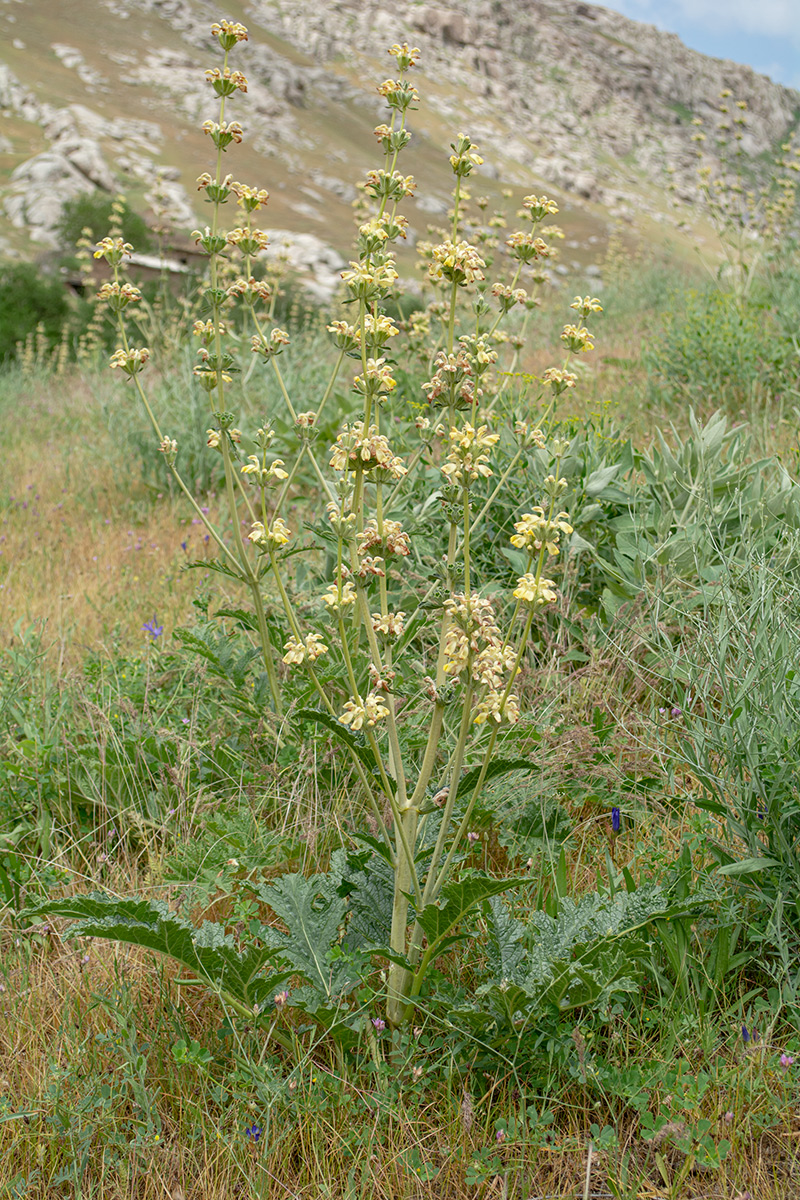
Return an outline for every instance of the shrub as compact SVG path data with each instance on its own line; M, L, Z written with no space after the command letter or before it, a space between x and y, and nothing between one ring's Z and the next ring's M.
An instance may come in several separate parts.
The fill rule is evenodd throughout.
M91 229L91 236L97 240L106 235L115 223L112 207L116 202L112 196L99 190L89 193L85 193L65 201L56 228L59 245L66 254L71 255L85 228ZM141 216L125 204L120 203L122 210L120 215L121 233L125 241L134 244L140 252L146 252L153 247L153 239L147 224Z
M58 341L71 310L63 284L56 280L47 279L32 263L19 263L0 268L0 361L12 360L16 355L18 346L41 325L48 342L52 345Z

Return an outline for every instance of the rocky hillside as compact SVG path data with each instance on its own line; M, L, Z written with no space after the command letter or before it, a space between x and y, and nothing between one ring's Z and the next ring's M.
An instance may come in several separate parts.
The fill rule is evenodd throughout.
M698 201L695 115L714 128L719 94L725 87L747 104L743 149L757 169L800 117L800 95L744 67L691 52L676 37L578 0L461 0L448 6L396 0L386 9L376 0L253 0L226 4L225 12L206 0L43 0L0 0L0 254L29 254L49 245L62 200L88 189L123 190L143 212L153 205L155 186L166 198L177 229L190 230L202 215L193 180L209 163L209 144L197 127L213 110L201 70L213 62L207 26L221 14L246 23L252 34L237 60L250 80L249 94L235 105L246 131L245 144L230 153L235 175L271 190L271 225L307 235L305 254L312 261L325 243L343 251L349 243L354 182L374 161L373 125L383 114L374 86L390 70L384 48L393 41L410 40L423 51L417 83L424 99L413 119L414 141L405 161L420 183L412 224L422 233L431 214L445 210L450 186L447 143L462 128L478 142L486 159L480 187L494 200L506 186L517 192L546 188L561 200L572 258L585 262L616 221L655 241L679 230L703 237ZM709 136L703 151L713 157L715 139ZM327 270L335 271L336 257L328 255Z

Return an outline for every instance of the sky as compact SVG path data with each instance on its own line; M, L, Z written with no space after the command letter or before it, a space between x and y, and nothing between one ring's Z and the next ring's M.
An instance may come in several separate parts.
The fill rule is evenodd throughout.
M708 55L746 64L780 82L800 90L800 0L601 0L603 6L617 11L633 19L653 24L666 31L676 33L686 45Z

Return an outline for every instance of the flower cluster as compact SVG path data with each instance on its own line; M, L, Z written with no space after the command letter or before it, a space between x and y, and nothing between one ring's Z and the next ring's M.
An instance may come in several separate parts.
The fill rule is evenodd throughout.
M125 256L131 257L133 250L133 246L125 242L122 237L114 237L106 236L96 246L92 256L96 259L103 258L112 266L120 264Z
M97 298L107 302L112 312L118 313L124 310L129 304L137 302L141 299L141 290L132 284L115 281L103 283L97 294Z
M278 457L268 464L256 455L249 455L246 463L241 468L241 473L251 477L251 481L261 486L273 485L289 477L284 468L284 461Z
M550 367L546 369L542 376L542 382L551 386L554 395L559 395L566 390L575 387L577 380L577 376L573 373L561 368Z
M375 519L369 519L366 524L364 530L357 535L359 556L365 554L373 548L380 547L384 556L395 555L407 557L410 553L410 542L409 535L403 531L400 522L384 518L382 534Z
M493 473L488 464L488 452L499 441L499 435L489 433L486 424L475 428L467 421L461 428L451 428L449 437L450 447L447 458L441 469L449 484L457 484L464 489L480 477L489 478Z
M379 612L371 613L372 626L375 633L387 639L395 639L400 637L404 630L405 613L401 611L390 613L384 615Z
M364 376L357 375L353 382L355 390L365 396L382 398L388 393L395 389L397 385L392 373L392 368L384 357L367 359L365 372Z
M476 386L472 359L465 347L460 347L455 354L439 351L434 360L435 371L430 380L422 385L422 390L426 392L428 401L432 407L454 407L460 409L471 408L476 400L482 395L481 389Z
M535 610L557 600L557 594L555 582L549 579L543 578L533 573L527 573L518 579L518 585L512 595L523 603L532 606Z
M584 297L576 296L569 307L577 312L582 319L587 319L591 314L604 312L602 306L597 298L588 296Z
M350 270L342 272L342 278L354 298L371 302L383 298L389 294L398 278L392 257L388 255L386 261L372 265L360 262L350 262Z
M376 723L389 715L389 710L380 695L373 691L368 694L363 701L346 701L338 718L341 724L348 726L355 732L365 727L370 728L374 727Z
M303 641L299 641L294 637L290 637L284 645L285 653L283 657L283 662L288 665L299 665L306 661L312 664L320 657L328 651L328 646L322 641L322 637L314 632L307 635Z
M400 458L392 453L387 437L378 432L377 426L371 424L365 432L363 421L355 421L352 426L345 424L331 450L330 466L337 471L375 471L378 478L398 479L407 474L407 469Z
M463 240L455 241L447 240L432 248L432 259L429 269L429 277L434 280L444 279L459 286L466 286L476 281L485 280L484 270L486 263L475 247Z
M577 327L572 324L566 324L560 338L571 352L576 353L588 352L595 348L591 340L593 335L583 326Z
M461 133L451 147L453 153L450 157L450 163L454 173L459 178L465 178L469 176L474 168L483 164L483 159L469 137Z
M546 216L553 215L557 215L559 211L557 203L545 195L538 197L534 195L529 195L524 198L522 204L522 210L527 213L533 223L540 223Z
M248 40L248 32L245 26L225 19L211 25L211 35L217 38L223 50L230 50L239 42Z
M342 582L329 585L322 597L324 603L332 615L341 616L344 611L356 603L357 595L354 586L349 579Z
M522 264L529 265L539 259L549 257L550 249L541 237L535 237L527 231L516 231L505 240L512 257Z
M216 148L223 151L233 142L240 144L243 139L243 131L239 122L215 122L207 119L202 126L203 131L211 138Z
M288 543L292 534L281 517L275 517L271 526L267 525L260 521L254 522L247 536L252 543L260 549L267 552L271 549L280 548Z
M216 95L220 97L226 97L231 95L237 90L247 93L247 81L244 75L238 70L232 72L226 66L222 72L219 68L206 69L205 74L206 80L211 83Z
M512 544L518 548L528 550L531 554L540 552L544 548L549 556L558 556L561 535L569 536L573 532L573 528L568 521L568 512L559 512L555 518L549 519L540 506L535 506L532 512L524 514L514 526L516 532L510 539Z
M127 350L120 348L115 351L110 360L110 368L115 369L120 368L123 373L131 377L141 371L151 356L151 351L146 347L138 349L131 348Z
M389 107L403 113L416 107L419 96L418 90L405 79L396 80L387 78L378 88L378 92L385 100Z
M480 690L474 721L479 724L489 720L498 723L505 719L514 724L519 716L518 698L512 694L507 694L507 678L514 665L516 656L513 647L505 642L496 623L493 605L490 599L456 594L444 604L447 627L444 640L444 673L452 677L469 678Z

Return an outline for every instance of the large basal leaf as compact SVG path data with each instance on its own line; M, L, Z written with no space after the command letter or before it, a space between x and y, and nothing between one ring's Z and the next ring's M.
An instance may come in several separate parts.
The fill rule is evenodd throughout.
M96 937L145 948L174 959L190 971L197 980L227 994L249 1008L260 1005L275 986L288 976L288 972L261 974L276 952L268 947L250 947L243 952L237 951L230 935L218 924L207 922L198 927L171 911L165 903L157 900L119 899L104 893L95 892L66 899L46 901L26 909L26 916L60 916L76 922L68 929L68 937Z
M486 915L488 934L487 957L490 973L499 981L509 981L519 976L526 952L523 942L526 932L525 924L511 916L503 902L497 895L488 900Z
M342 880L338 873L320 874L307 878L299 873L282 876L277 881L259 888L257 894L285 924L287 933L272 929L268 931L271 944L283 962L292 972L303 976L317 995L317 1003L330 1003L354 987L369 956L342 945L342 930L346 909L345 899L338 892ZM306 1000L304 1006L313 1011L315 1006Z
M444 886L438 900L423 909L417 919L428 940L429 951L435 951L470 911L483 901L527 882L522 879L497 879L481 873Z

